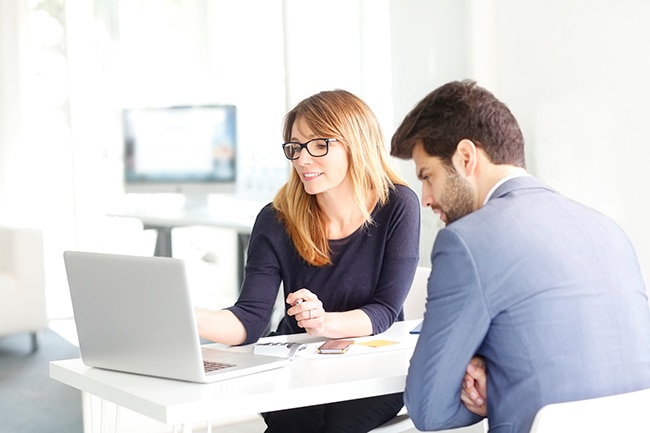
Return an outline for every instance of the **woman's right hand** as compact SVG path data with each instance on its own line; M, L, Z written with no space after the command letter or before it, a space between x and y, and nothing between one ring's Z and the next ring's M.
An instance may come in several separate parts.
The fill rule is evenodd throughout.
M286 299L287 303L292 306L287 310L287 314L295 318L298 325L306 330L311 335L323 335L325 327L325 312L321 302L316 294L305 288L303 288L289 294Z

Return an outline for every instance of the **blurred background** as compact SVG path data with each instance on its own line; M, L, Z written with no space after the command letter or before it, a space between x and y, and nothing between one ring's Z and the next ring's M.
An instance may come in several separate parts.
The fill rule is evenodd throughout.
M38 227L44 232L48 315L53 319L71 317L62 253L66 248L151 255L156 236L136 219L114 216L133 208L173 209L178 203L178 194L135 194L125 192L122 111L127 108L231 103L237 107L237 199L267 203L286 178L290 166L280 151L282 117L300 100L319 91L343 87L365 99L380 119L387 143L403 116L428 92L450 80L473 78L504 101L518 118L526 137L529 170L569 197L597 209L617 221L634 242L646 280L650 277L650 237L646 226L650 216L644 177L650 155L647 130L650 93L650 2L641 0L208 0L3 0L0 4L0 223ZM231 230L206 227L174 229L174 255L195 263L192 274L198 302L215 307L230 300L216 299L217 293L237 293L236 236ZM431 211L423 211L421 260L426 266L439 223ZM411 162L395 161L417 193L421 192Z

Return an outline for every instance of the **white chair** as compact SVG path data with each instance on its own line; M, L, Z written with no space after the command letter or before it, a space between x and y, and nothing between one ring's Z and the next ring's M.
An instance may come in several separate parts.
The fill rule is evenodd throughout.
M38 332L46 328L48 324L45 296L45 280L43 242L42 232L38 229L0 226L0 336L22 333L31 333L32 350L38 350Z
M429 267L418 266L415 273L414 279L409 292L403 306L404 310L405 320L421 319L424 313L426 301L428 280L431 270Z
M650 432L650 419L646 413L650 407L650 389L639 391L583 400L551 404L543 407L538 411L531 428L530 433L574 433L578 432L601 433L645 433Z
M405 410L402 410L396 417L379 427L372 430L370 433L412 433L421 432L415 426ZM484 420L470 426L453 429L431 432L432 433L487 433L487 421Z

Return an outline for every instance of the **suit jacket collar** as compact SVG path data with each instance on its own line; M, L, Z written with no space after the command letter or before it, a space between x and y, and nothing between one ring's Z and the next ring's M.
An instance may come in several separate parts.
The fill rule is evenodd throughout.
M491 199L502 197L514 191L526 189L542 188L551 191L555 191L541 180L531 175L526 176L519 176L508 180L498 187L494 192L488 201L493 200Z

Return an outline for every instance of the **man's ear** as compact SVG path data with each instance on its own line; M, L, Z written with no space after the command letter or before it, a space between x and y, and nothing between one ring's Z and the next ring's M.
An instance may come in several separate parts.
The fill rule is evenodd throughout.
M468 139L462 139L457 145L457 149L453 156L452 160L458 172L468 177L474 175L476 171L479 157L478 149L472 141Z

